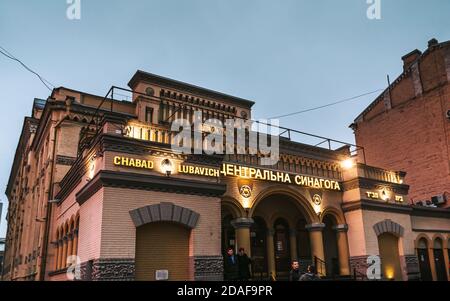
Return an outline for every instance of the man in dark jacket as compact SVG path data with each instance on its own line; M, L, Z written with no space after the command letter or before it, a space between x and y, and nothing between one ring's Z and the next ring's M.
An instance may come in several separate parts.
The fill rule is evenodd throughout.
M300 279L301 273L299 268L299 264L298 260L293 260L291 264L291 269L289 275L289 281L297 281Z
M320 279L317 274L315 268L315 266L311 265L310 264L307 268L307 273L303 274L300 278L299 280L302 281L313 281L320 280Z
M240 248L239 251L238 255L239 271L239 279L245 281L247 281L251 278L250 269L251 260L245 252L244 248Z
M226 254L224 258L224 280L234 281L239 279L239 265L238 258L234 253L233 248L229 247Z

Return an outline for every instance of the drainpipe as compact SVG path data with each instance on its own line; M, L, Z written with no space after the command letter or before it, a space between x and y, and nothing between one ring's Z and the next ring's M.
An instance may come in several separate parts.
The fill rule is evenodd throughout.
M53 141L52 158L50 170L49 185L46 210L45 226L43 242L41 257L41 263L39 275L39 280L44 282L45 277L48 248L48 242L50 234L50 222L52 211L53 203L47 202L53 198L53 179L54 169L56 157L56 151L57 129L59 128L63 121L66 121L67 115L55 125L53 135Z

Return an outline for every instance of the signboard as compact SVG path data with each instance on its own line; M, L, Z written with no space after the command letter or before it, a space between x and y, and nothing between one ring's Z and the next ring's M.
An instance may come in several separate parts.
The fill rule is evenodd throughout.
M268 181L291 184L319 189L323 189L340 191L341 189L338 181L319 177L296 174L292 174L280 171L276 171L265 169L244 166L226 163L224 163L220 169L218 168L199 167L197 166L180 164L178 167L178 173L218 177L221 175L226 176L234 176L242 178L249 179Z
M390 201L391 199L388 192L382 190L381 192L367 191L366 193L367 197L371 198L372 199L378 199L386 201ZM399 195L394 195L394 201L398 203L403 203L404 201L404 197Z
M159 281L168 280L169 278L168 279L169 274L168 270L156 270L155 273L155 280Z
M125 157L121 156L115 156L113 160L114 161L114 165L119 166L133 167L137 168L148 169L153 169L154 164L153 161L134 158Z
M280 183L293 184L305 187L338 191L341 190L339 182L335 180L307 175L293 174L285 172L239 165L224 162L220 168L215 168L192 165L187 165L180 162L176 171L181 174L197 175L210 177L231 176L249 180L258 180L276 182ZM150 160L139 159L120 156L114 156L114 165L153 170L154 162ZM251 187L241 192L247 195L251 192Z

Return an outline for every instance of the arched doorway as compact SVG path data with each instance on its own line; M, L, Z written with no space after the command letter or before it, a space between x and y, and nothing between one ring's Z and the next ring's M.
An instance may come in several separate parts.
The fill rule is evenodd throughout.
M298 259L302 257L311 256L311 248L308 237L310 233L306 231L305 225L312 223L311 215L315 215L314 223L319 221L312 208L308 211L308 204L306 200L298 199L287 191L286 193L277 191L262 197L256 202L254 207L249 212L250 216L255 220L255 224L252 230L252 235L256 237L266 237L265 243L266 247L263 251L266 259L267 273L267 278L275 277L278 280L287 280L290 268L291 259ZM262 224L267 225L267 228L263 230ZM254 256L254 252L252 248L252 256ZM257 226L258 222L261 226Z
M402 273L400 263L399 249L398 245L399 241L399 238L393 234L388 232L384 232L378 236L378 241L379 251L381 259L382 273L383 277L389 280L402 280Z
M424 237L420 238L417 244L417 250L419 265L419 267L421 275L421 280L426 281L432 281L432 276L430 264L430 260L428 254L428 242Z
M131 219L136 227L135 252L135 280L194 280L194 262L190 260L189 255L191 248L191 230L195 228L200 217L200 214L188 208L183 207L167 202L145 206L129 211Z
M168 270L168 280L175 281L189 280L189 245L190 229L182 225L169 222L155 222L136 227L136 242L135 265L135 280L153 281L156 280L156 272L159 270Z
M311 250L310 238L309 233L306 228L307 223L304 218L300 218L296 224L297 242L297 251L298 255L297 259L299 260L300 268L301 272L306 272L307 266L313 264Z
M274 223L273 227L274 231L274 243L275 263L275 267L278 275L283 275L288 272L289 272L290 268L291 259L290 252L289 224L286 220L282 218L278 218Z
M263 218L257 216L253 217L254 222L250 229L251 244L252 260L252 265L253 277L256 279L267 279L268 275L267 264L267 249L266 242L267 230L267 226Z
M325 260L326 274L332 277L339 275L339 268L338 247L337 242L336 231L334 227L337 225L336 219L331 215L329 214L324 216L323 221L325 225L323 232L323 239Z
M235 230L231 223L231 222L234 218L232 214L228 213L224 210L222 213L223 218L222 221L222 241L221 246L223 254L225 254L227 248L230 247L234 249L235 249L236 239L235 234Z
M434 263L435 265L437 280L440 281L447 281L447 275L443 251L443 242L441 238L438 237L434 239L433 246Z

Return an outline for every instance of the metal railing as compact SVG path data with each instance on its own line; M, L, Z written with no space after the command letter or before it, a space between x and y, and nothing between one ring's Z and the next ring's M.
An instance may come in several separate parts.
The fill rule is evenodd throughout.
M251 120L252 123L267 129L267 133L271 133L272 128L276 128L276 131L280 137L287 139L287 140L310 145L330 150L337 150L344 147L348 147L352 156L357 155L361 159L362 163L366 163L364 148L355 144L350 143L326 137L305 132L257 120ZM154 96L128 89L115 86L112 86L102 100L96 109L89 123L89 124L95 126L97 135L100 129L100 123L104 113L105 109L101 109L106 101L110 101L110 106L109 111L114 112L114 103L119 101L113 98L117 95L126 97L126 102L130 98L137 96L142 96L146 98L158 101L163 103L163 97ZM178 108L183 109L188 108L196 108L200 110L206 110L203 106L192 103L184 103L183 100L173 100L183 104ZM234 119L248 120L242 117L233 115ZM132 94L129 96L116 92L120 91ZM300 139L294 139L300 137Z
M316 272L319 276L324 277L326 276L326 263L325 261L321 259L316 256L314 256L314 264L316 271Z

